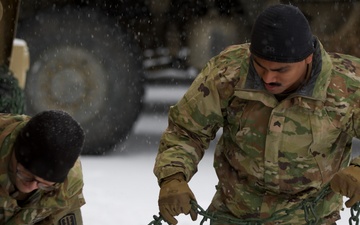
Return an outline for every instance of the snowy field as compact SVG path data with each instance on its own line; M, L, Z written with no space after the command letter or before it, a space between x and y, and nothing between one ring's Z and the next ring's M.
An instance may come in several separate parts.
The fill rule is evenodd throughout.
M82 156L83 171L85 184L84 193L87 203L82 209L84 225L148 225L153 219L152 215L158 215L158 208L157 204L159 188L155 177L152 172L158 144L162 131L167 127L167 119L165 113L146 111L140 117L127 141L110 153L104 156ZM214 144L211 147L205 155L199 166L199 170L189 184L195 195L200 206L206 209L210 202L215 191L215 185L217 180L212 165L213 150ZM181 96L186 89L165 89L165 92L158 92L161 90L147 90L147 102L158 101L166 101L173 102ZM199 225L202 218L200 215L195 223L187 216L182 215L177 217L180 225ZM343 225L349 224L348 220L350 213L348 208L342 214L342 220L337 223ZM163 99L165 95L168 99Z

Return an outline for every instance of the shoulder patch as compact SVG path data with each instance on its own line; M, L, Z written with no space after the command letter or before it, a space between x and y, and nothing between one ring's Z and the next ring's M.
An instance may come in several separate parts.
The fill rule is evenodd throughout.
M60 219L58 224L61 225L74 225L78 224L76 222L76 218L75 214L71 213L66 215Z

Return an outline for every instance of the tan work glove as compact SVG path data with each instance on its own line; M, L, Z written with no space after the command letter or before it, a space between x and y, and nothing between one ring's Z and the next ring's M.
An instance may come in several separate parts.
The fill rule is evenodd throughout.
M164 179L160 185L160 190L158 204L159 206L160 214L166 222L176 225L179 222L173 217L183 213L186 215L190 213L191 218L194 222L197 218L197 212L191 208L191 204L190 201L192 200L196 201L195 197L184 178L184 176L181 172Z
M356 166L350 166L343 169L336 173L330 182L331 187L333 191L341 194L342 195L349 197L349 199L345 204L348 208L353 206L356 202L360 201L360 167Z

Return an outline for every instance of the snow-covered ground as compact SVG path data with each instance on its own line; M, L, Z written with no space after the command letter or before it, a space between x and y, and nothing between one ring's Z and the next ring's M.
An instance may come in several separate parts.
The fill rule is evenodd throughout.
M143 113L135 125L133 131L126 142L121 145L113 152L104 156L82 156L82 161L85 185L84 189L84 193L87 203L82 209L84 225L148 225L153 219L153 215L158 215L158 208L157 203L159 190L156 179L152 172L158 144L161 133L166 128L167 120L165 113ZM212 167L213 145L205 155L199 166L199 170L189 184L195 195L199 204L205 209L210 202L215 191L216 177ZM181 96L185 89L168 90L161 92L157 89L147 92L147 101L173 101ZM202 217L199 217L197 221L193 222L188 216L181 215L177 217L180 225L191 225L200 224ZM342 214L342 219L338 224L342 225L349 224L348 220L350 213L348 208ZM167 100L163 98L166 96Z
M153 165L155 154L148 152L142 152L133 154L129 153L125 154L115 154L111 156L100 157L82 157L85 179L84 195L85 195L87 202L82 211L85 225L100 225L98 224L111 225L115 224L124 225L144 225L148 224L153 220L152 216L158 214L157 201L159 189L155 177L152 172ZM208 154L200 165L199 172L195 178L190 182L190 186L195 194L199 204L206 208L209 203L215 189L214 187L216 179L212 170L207 168L211 166L211 154ZM192 224L199 224L184 216L180 216L179 225ZM154 151L154 149L149 149L149 151Z

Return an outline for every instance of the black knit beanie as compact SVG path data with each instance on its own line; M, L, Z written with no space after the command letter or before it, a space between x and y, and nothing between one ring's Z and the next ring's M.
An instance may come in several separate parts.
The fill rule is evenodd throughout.
M296 6L282 4L278 4L269 7L266 9L259 15L254 24L251 36L251 44L250 49L251 53L263 59L276 62L290 63L302 61L312 53L314 52L313 36L308 22L302 12Z
M15 142L15 154L17 161L33 174L47 181L60 183L64 181L67 176L69 171L74 165L81 152L84 141L84 133L80 125L70 115L63 111L53 110L42 112L32 117L20 132Z

